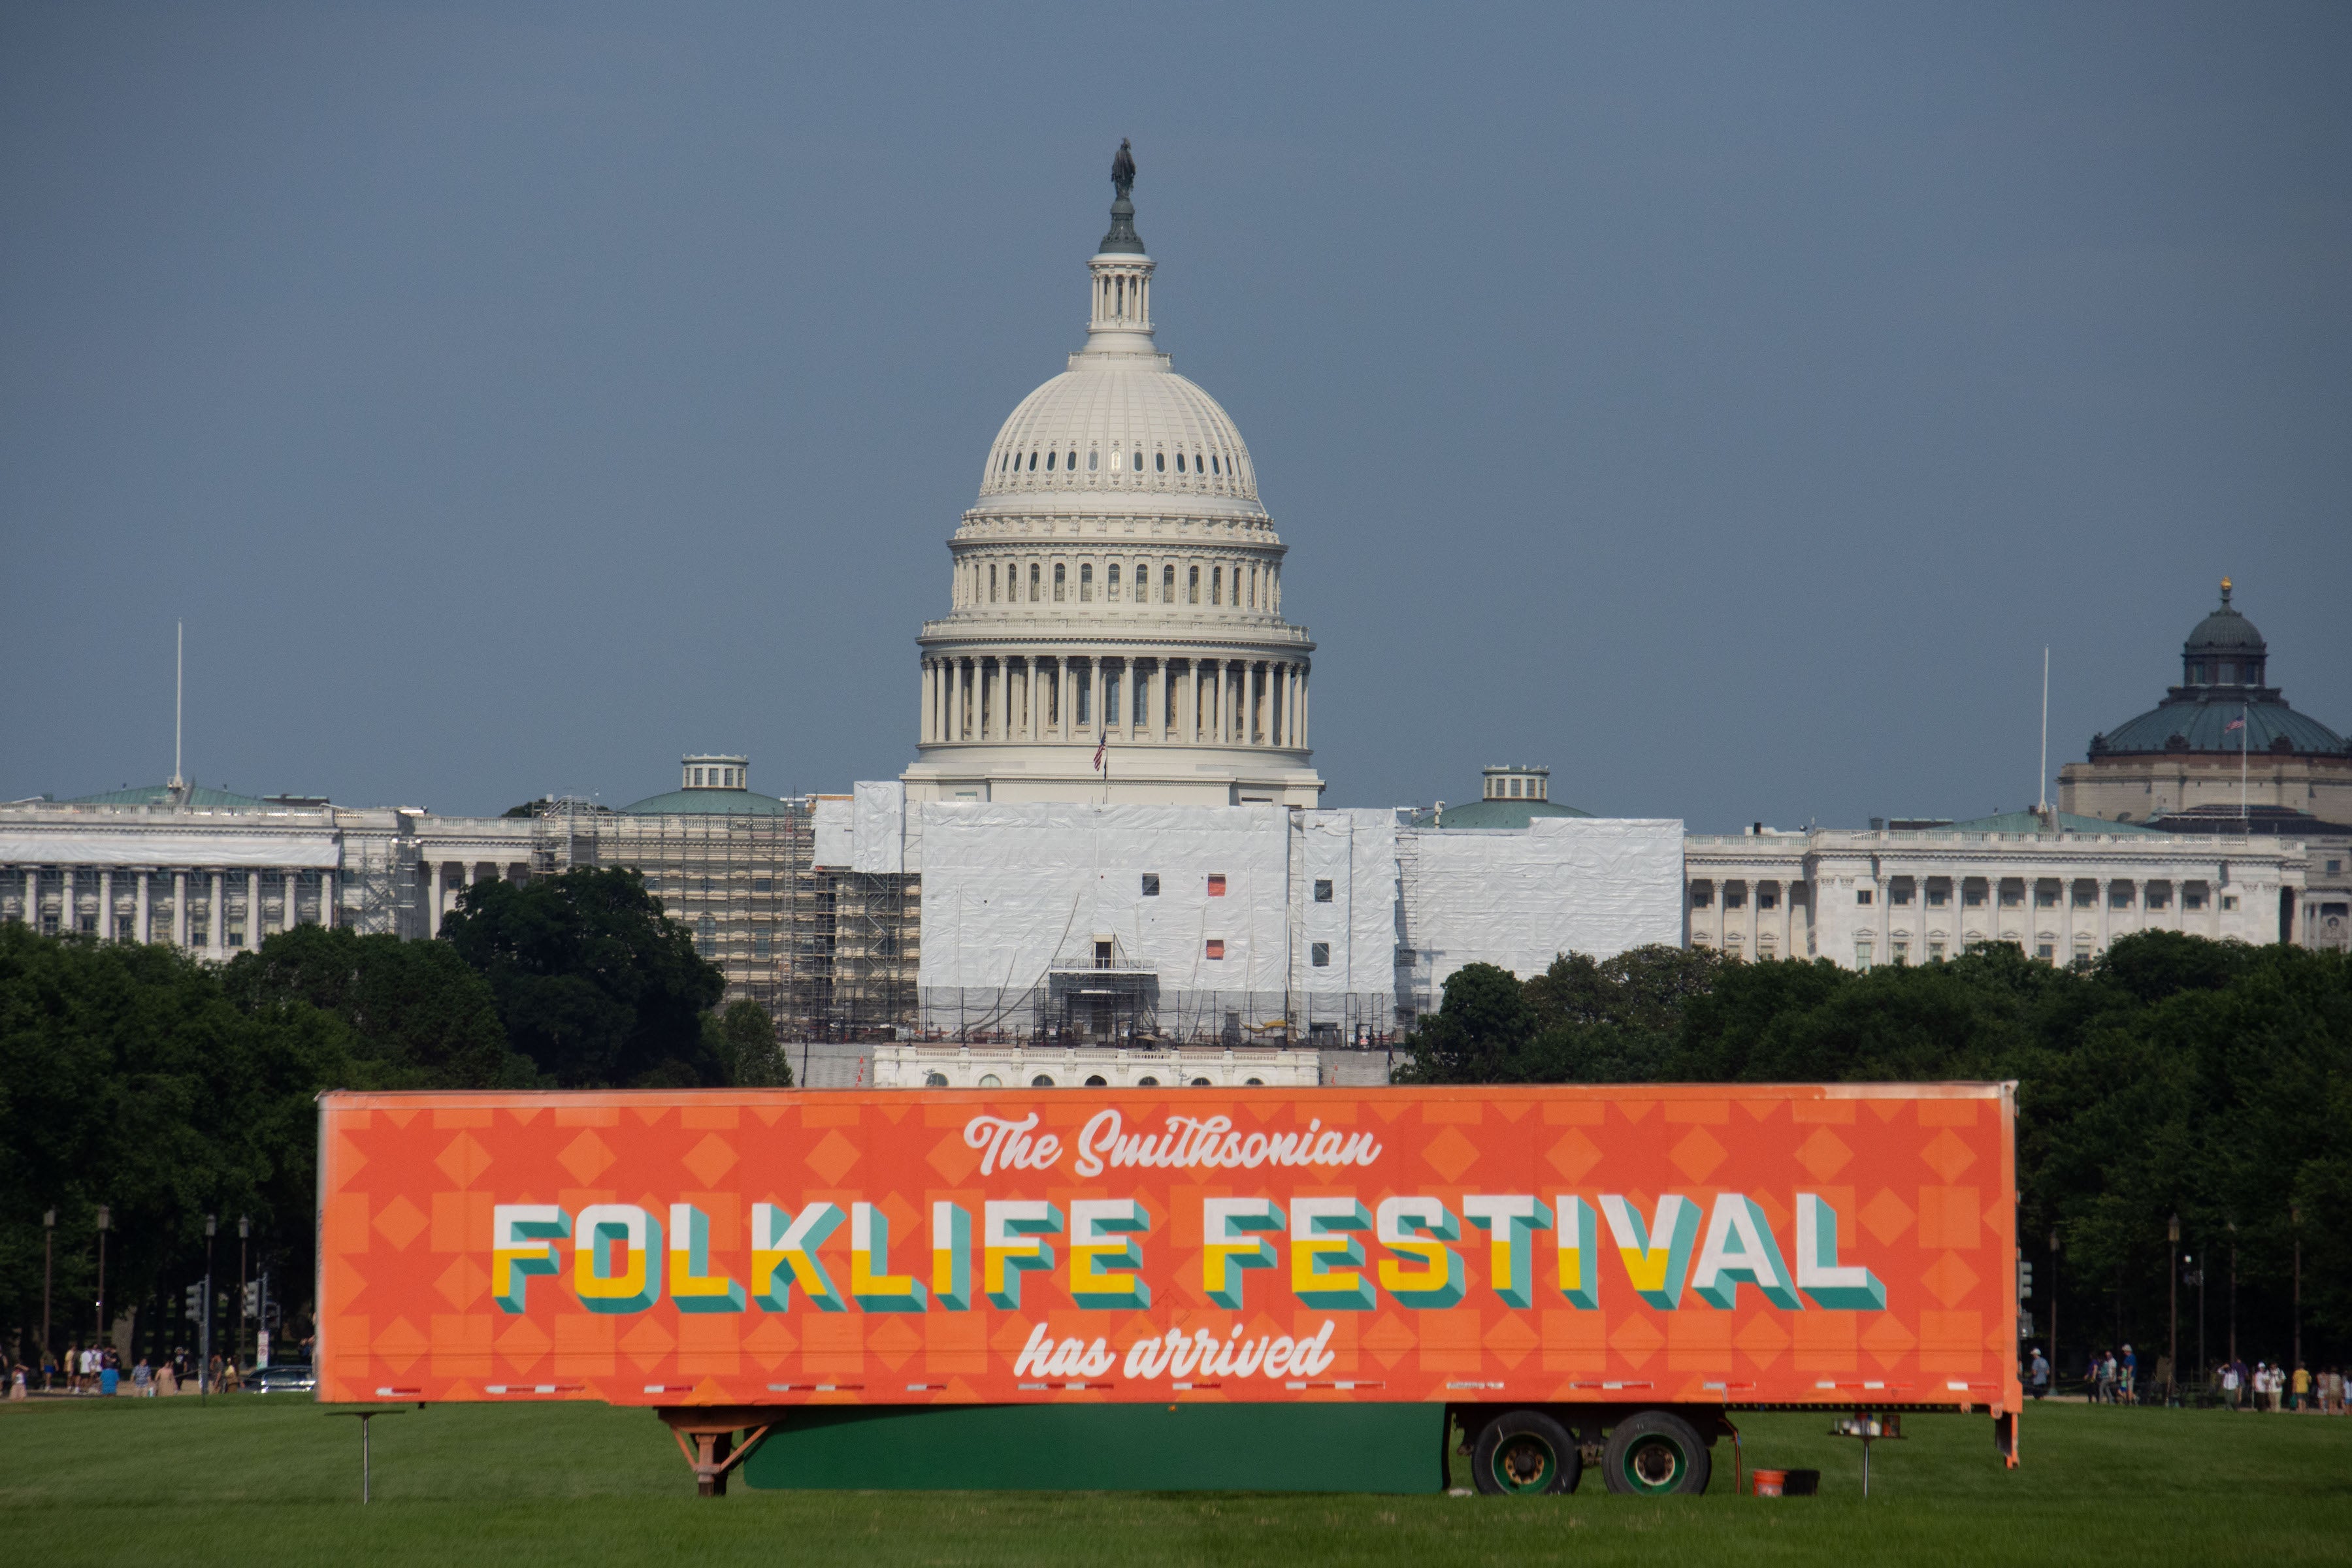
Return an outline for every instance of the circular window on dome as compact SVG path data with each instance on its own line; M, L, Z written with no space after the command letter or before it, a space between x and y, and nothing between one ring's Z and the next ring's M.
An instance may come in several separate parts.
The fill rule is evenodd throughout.
M1091 449L1087 455L1087 468L1090 473L1097 470L1099 453Z
M1154 462L1155 471L1166 472L1166 456L1164 452L1154 454Z
M1077 466L1077 455L1075 450L1068 452L1065 467L1067 470L1075 472Z
M1142 452L1139 449L1132 454L1132 466L1134 472L1143 472L1144 459Z
M1057 453L1048 452L1045 456L1045 462L1046 471L1051 472L1055 470L1057 458Z
M1029 456L1028 468L1031 471L1034 471L1037 466L1039 454L1034 450Z
M1181 474L1186 472L1186 458L1184 453L1180 450L1176 455L1176 469Z
M1213 454L1210 459L1213 475L1222 475L1222 468L1216 456Z

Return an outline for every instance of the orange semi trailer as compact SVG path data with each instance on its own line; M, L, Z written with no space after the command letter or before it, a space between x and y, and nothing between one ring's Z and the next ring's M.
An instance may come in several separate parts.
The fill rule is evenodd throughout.
M319 1295L320 1397L352 1403L594 1401L657 1408L709 1493L739 1465L753 1486L1183 1488L1423 1490L1444 1486L1449 1429L1459 1422L1482 1491L1569 1490L1590 1457L1615 1491L1704 1490L1713 1445L1744 1409L1983 1412L2011 1466L2019 1410L2012 1085L1867 1085L329 1094L320 1102Z

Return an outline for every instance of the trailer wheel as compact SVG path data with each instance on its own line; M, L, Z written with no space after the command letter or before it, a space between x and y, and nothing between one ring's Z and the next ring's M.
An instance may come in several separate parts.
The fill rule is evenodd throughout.
M1653 1409L1635 1413L1615 1426L1608 1440L1602 1468L1605 1483L1612 1493L1651 1496L1704 1493L1710 1479L1711 1462L1706 1444L1689 1422L1668 1411Z
M1505 1412L1486 1424L1472 1447L1473 1469L1476 1490L1488 1495L1533 1495L1572 1492L1580 1478L1581 1455L1576 1443L1558 1422L1539 1411L1521 1409Z

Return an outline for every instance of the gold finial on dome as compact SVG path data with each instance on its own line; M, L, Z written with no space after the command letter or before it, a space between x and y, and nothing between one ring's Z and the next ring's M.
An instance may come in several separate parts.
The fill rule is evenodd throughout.
M2225 605L2229 603L2232 586L2232 579L2225 574L2221 580L2220 585L2222 600Z

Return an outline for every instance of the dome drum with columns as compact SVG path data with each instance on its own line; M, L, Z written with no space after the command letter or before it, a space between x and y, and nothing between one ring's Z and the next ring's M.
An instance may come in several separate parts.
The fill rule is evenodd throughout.
M950 613L922 626L920 750L904 777L911 799L1317 804L1323 784L1311 768L1307 728L1311 640L1280 616L1284 547L1259 500L1248 451L1229 416L1157 350L1150 309L1153 265L1133 226L1126 149L1111 230L1090 262L1090 314L1086 346L1015 408L987 451L979 495L950 542Z

